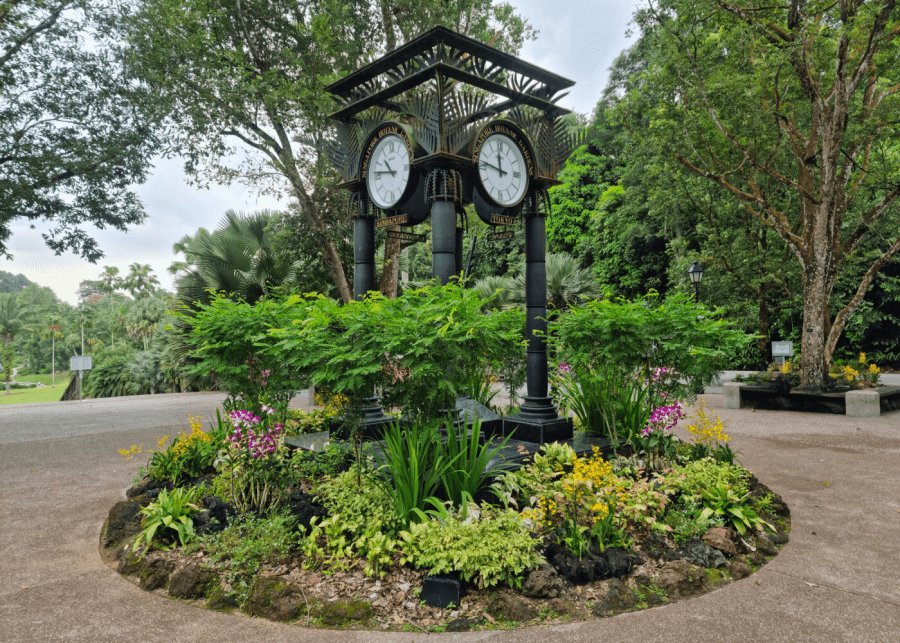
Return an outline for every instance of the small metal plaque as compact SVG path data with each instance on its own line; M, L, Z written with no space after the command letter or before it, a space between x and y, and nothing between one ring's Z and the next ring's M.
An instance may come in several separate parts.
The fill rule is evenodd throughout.
M490 217L490 224L495 225L515 225L520 220L516 217L502 215L492 214Z
M486 235L486 239L489 241L494 241L501 240L510 239L515 237L515 231L504 231Z
M399 240L407 244L420 243L425 242L426 238L425 234L418 234L400 231L393 231L389 230L387 233L388 238Z
M406 214L380 218L375 220L375 228L387 227L393 225L401 225L408 222L408 218Z
M83 371L92 369L92 360L91 356L74 356L70 358L70 370L75 371Z
M783 341L779 342L772 342L772 355L777 357L778 356L791 356L794 354L793 349L793 342L789 341Z

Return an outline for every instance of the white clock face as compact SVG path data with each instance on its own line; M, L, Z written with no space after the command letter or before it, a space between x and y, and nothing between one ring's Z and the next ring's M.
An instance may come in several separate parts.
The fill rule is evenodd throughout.
M516 143L505 134L491 134L484 141L480 149L478 167L480 180L488 195L499 205L508 207L519 203L525 194L528 182L524 156Z
M370 164L366 179L370 198L377 206L383 209L390 208L396 205L406 190L410 177L410 155L404 140L397 134L387 134L376 145L370 156Z

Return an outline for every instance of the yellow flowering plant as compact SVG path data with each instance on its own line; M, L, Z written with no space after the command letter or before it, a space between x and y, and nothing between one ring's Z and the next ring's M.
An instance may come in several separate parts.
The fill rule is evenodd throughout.
M726 432L725 422L717 413L706 406L705 400L701 399L694 414L689 416L690 421L685 427L694 439L690 451L691 460L700 460L711 455L716 461L732 464L738 452L733 451L728 444L730 437Z
M626 503L623 482L614 473L611 465L602 458L599 449L595 447L591 455L572 459L565 458L556 462L554 472L548 473L545 469L546 460L539 461L529 467L525 475L537 478L532 484L535 492L530 506L520 514L533 531L541 532L556 530L560 542L576 555L582 556L595 545L602 550L609 546L626 544L623 526L617 508Z
M880 385L880 375L881 369L874 363L869 363L866 353L860 353L855 367L850 364L837 361L831 366L830 372L830 376L836 383L855 388L871 387Z
M168 480L176 484L185 478L195 478L214 472L214 462L220 449L224 447L224 443L216 434L203 431L202 416L188 416L191 432L182 431L166 446L169 435L158 439L158 445L164 449L151 452L149 467L149 476L155 480Z

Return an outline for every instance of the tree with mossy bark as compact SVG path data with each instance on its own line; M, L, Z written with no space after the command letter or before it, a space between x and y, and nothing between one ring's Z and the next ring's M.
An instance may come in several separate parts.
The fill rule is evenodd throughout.
M898 40L900 33L900 6L896 0L819 2L792 1L786 5L773 5L752 0L733 2L722 0L666 0L636 12L636 21L652 49L644 82L653 89L656 108L648 120L630 122L634 130L689 171L720 186L757 222L781 237L800 269L803 295L802 371L804 384L818 389L828 383L828 367L839 337L878 272L900 250L895 203L900 195L897 155L900 148ZM852 298L831 321L828 309L837 278L864 243L877 240L881 249L863 273ZM635 105L623 102L625 118Z

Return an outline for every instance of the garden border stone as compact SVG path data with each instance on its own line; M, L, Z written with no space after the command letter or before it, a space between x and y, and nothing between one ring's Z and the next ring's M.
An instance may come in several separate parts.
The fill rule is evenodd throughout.
M884 385L873 389L818 393L794 390L786 393L767 386L752 385L735 382L725 382L723 386L723 407L729 409L752 408L771 410L776 410L844 414L851 417L877 417L884 413L900 409L900 386Z

